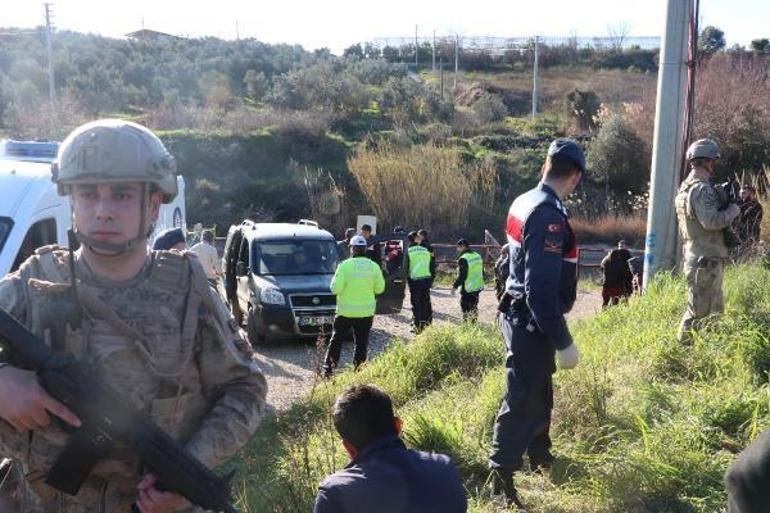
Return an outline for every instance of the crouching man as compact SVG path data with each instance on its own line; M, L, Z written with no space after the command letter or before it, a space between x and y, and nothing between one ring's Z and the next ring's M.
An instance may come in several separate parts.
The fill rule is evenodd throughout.
M467 499L457 470L448 456L408 450L400 438L401 420L394 416L391 400L382 390L370 385L354 385L346 390L337 400L332 410L333 422L352 461L343 469L328 477L321 485L315 502L314 513L461 513L467 510Z

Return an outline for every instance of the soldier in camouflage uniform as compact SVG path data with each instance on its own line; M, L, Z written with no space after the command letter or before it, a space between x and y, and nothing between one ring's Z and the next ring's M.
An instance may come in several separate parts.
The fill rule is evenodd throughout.
M184 252L148 250L147 239L162 202L171 202L177 193L176 166L160 140L143 126L119 120L99 120L76 129L63 143L52 172L60 194L71 195L74 233L81 246L75 253L49 246L41 248L14 273L0 281L0 306L58 350L66 350L90 362L100 378L110 383L206 465L213 469L245 444L256 429L265 405L266 383L247 342L243 340L219 298L212 294L200 264ZM34 373L6 365L0 367L0 453L16 460L20 480L15 511L42 513L130 512L134 502L142 513L161 513L169 511L198 511L179 495L156 489L155 478L126 446L117 446L93 469L77 496L65 496L44 483L45 474L70 437L61 424L79 425L79 418L40 388ZM52 422L54 416L65 422Z
M679 227L684 244L684 269L688 286L688 306L680 325L677 339L683 343L691 342L692 332L698 328L699 321L712 314L722 313L724 306L722 285L725 262L728 256L724 230L729 227L740 211L734 202L721 209L724 203L717 190L710 182L720 155L719 147L711 139L700 139L692 144L687 151L686 158L692 171L681 185L675 200L675 204Z

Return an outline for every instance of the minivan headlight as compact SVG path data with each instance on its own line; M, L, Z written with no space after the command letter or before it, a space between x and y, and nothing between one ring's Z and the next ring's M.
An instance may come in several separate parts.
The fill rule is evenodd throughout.
M260 299L263 304L280 305L285 305L286 303L285 296L278 289L270 287L262 288L260 292Z

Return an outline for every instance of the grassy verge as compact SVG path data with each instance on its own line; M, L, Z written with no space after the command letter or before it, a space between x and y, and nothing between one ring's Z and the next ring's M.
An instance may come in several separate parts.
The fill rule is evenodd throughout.
M755 285L770 280L770 272L756 267L731 268L726 276L727 315L711 324L691 348L681 348L673 338L686 293L682 280L665 276L654 283L648 295L571 326L584 358L575 371L557 373L553 432L558 462L547 476L524 474L517 479L530 512L566 513L655 512L712 513L725 507L722 475L735 454L770 423L770 395L766 377L770 366L770 292ZM493 327L464 326L431 328L409 345L397 342L357 374L343 373L332 383L318 385L307 399L268 422L235 463L242 470L242 506L246 512L309 512L317 485L324 476L345 464L346 459L326 413L335 395L351 382L372 382L391 394L405 427L405 440L412 447L449 453L463 473L473 512L503 511L503 505L490 501L484 490L492 427L504 385L502 339Z

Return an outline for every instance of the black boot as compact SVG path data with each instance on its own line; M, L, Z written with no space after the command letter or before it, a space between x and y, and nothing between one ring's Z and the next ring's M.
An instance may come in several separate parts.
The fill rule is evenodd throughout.
M545 451L547 452L541 454L535 455L530 455L529 460L530 468L532 472L541 472L547 470L551 468L555 458L549 451Z
M524 512L524 506L520 501L515 487L513 481L513 471L505 469L500 468L492 470L491 481L491 491L493 496L504 495L507 506L515 506L520 512Z

